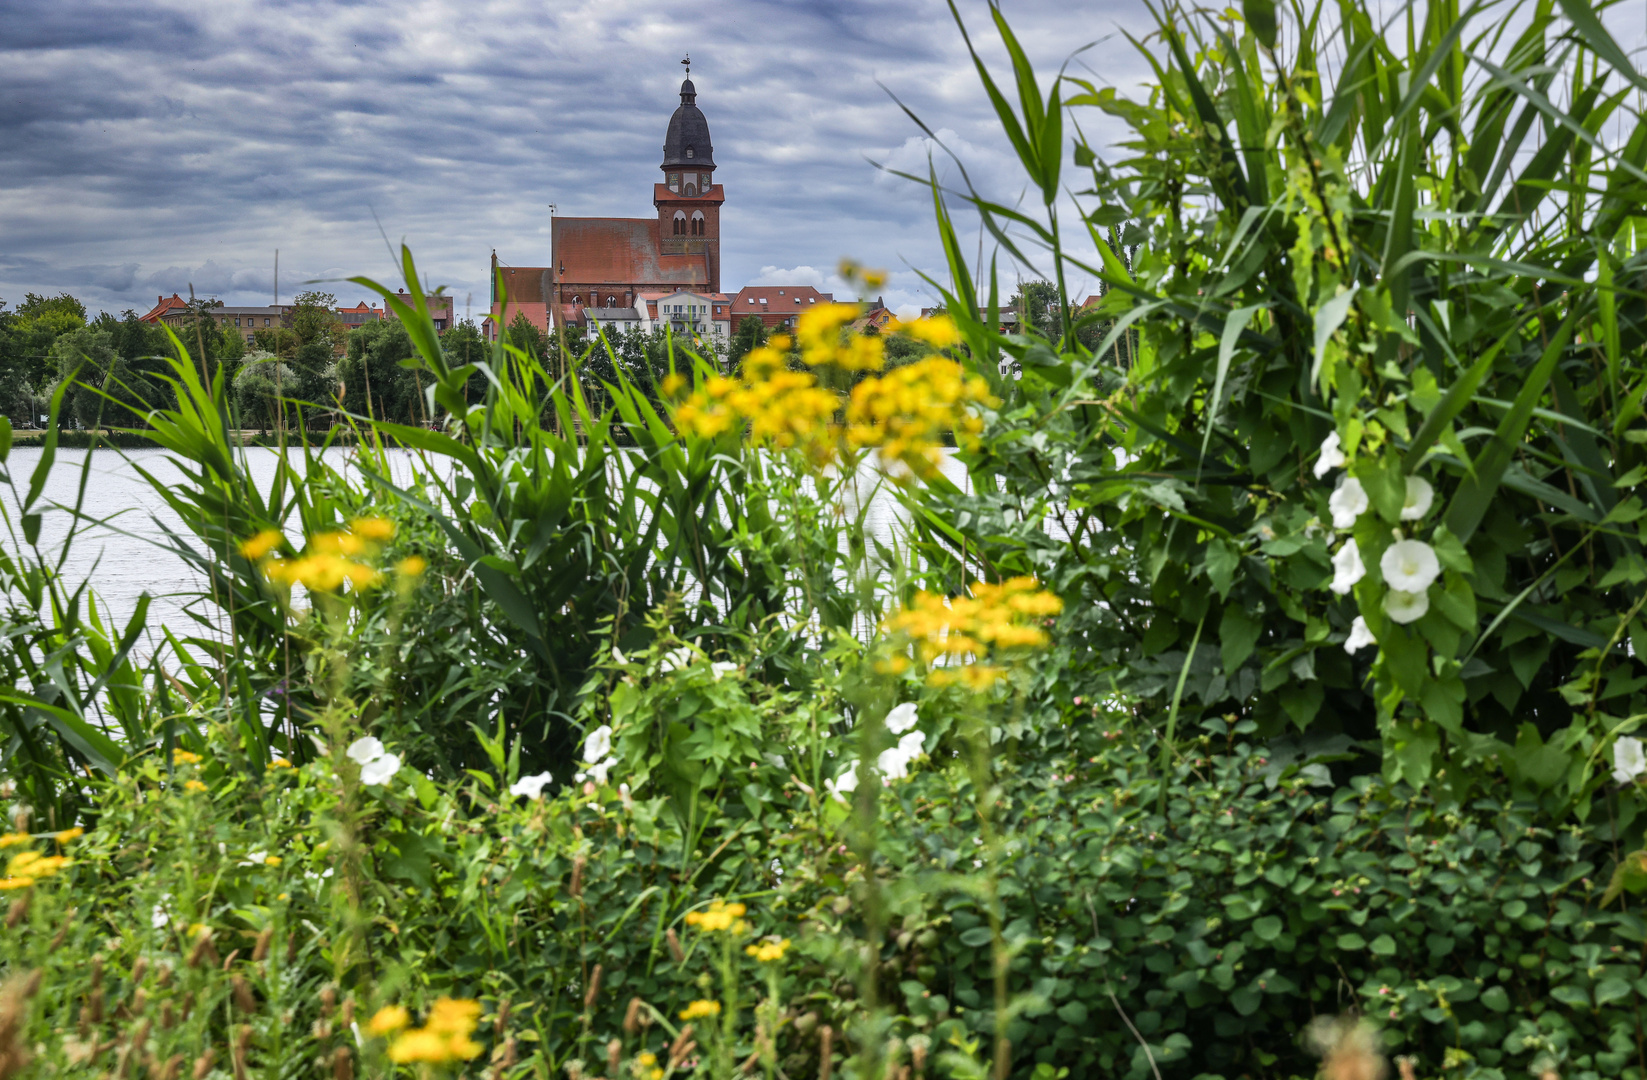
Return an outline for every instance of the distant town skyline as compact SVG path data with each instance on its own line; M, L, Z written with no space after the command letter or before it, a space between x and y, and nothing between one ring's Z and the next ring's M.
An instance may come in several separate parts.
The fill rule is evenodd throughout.
M936 274L942 263L926 192L869 164L925 173L929 152L947 180L955 170L892 99L897 94L962 157L975 183L1012 202L1023 185L944 0L814 5L723 0L686 25L652 6L618 0L598 4L455 3L174 6L156 1L65 6L27 0L13 7L0 48L0 93L15 104L0 121L0 297L15 305L26 292L73 292L93 310L147 310L174 290L245 305L273 301L275 249L283 301L314 280L367 274L389 283L396 270L385 244L410 243L428 283L453 293L459 318L486 314L489 252L508 265L548 263L551 203L565 216L649 214L665 119L676 103L685 52L714 122L719 179L729 190L724 215L724 288L788 283L845 293L834 271L842 256L889 269L888 306L911 311L935 300L912 267ZM1148 14L1138 0L1107 0L1072 17L1067 6L1028 0L1003 6L1046 83L1080 44L1111 36L1072 64L1071 73L1127 86L1146 70L1117 27L1145 33ZM985 3L959 4L980 51L1002 70L1007 62ZM321 285L346 305L367 297L357 285ZM1093 110L1088 137L1105 140L1107 118Z

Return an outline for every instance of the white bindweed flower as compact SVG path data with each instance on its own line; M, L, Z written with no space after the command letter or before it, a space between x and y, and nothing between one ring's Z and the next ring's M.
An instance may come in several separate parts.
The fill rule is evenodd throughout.
M1317 462L1314 467L1315 478L1323 478L1330 470L1343 466L1346 462L1346 458L1342 450L1340 438L1336 430L1327 436L1321 445Z
M1344 476L1329 499L1329 508L1331 512L1334 527L1341 530L1352 528L1358 517L1369 507L1369 499L1359 480L1350 476Z
M614 646L611 652L612 658L619 665L628 663L626 656L622 653L620 649Z
M241 866L258 866L265 865L267 853L263 851L255 851L247 853L246 857L238 864Z
M1340 595L1346 595L1365 575L1365 567L1360 557L1357 542L1351 537L1333 557L1334 577L1330 585L1331 590Z
M606 784L609 772L617 763L617 759L613 757L608 757L603 760L590 766L587 776L597 784Z
M1613 778L1619 783L1628 785L1647 772L1647 754L1644 750L1642 741L1633 737L1625 736L1617 739L1614 745L1614 761Z
M877 759L877 768L887 780L901 779L907 776L909 765L924 753L924 735L918 731L912 731L902 737L897 745L881 753Z
M1428 592L1408 592L1392 590L1385 594L1383 605L1386 615L1393 621L1399 624L1408 624L1422 617L1428 612L1430 604Z
M915 726L918 720L918 710L916 704L906 702L898 705L888 712L884 722L888 731L895 735L902 735Z
M849 762L848 768L836 778L825 782L825 789L838 801L844 803L848 802L846 796L855 791L858 781L858 770L857 761Z
M661 669L666 672L678 670L691 664L695 658L693 651L689 646L682 646L664 654L660 661Z
M1413 593L1423 593L1440 575L1440 566L1433 548L1423 541L1408 539L1396 542L1386 549L1380 561L1380 567L1386 583L1392 590Z
M400 768L401 760L397 754L387 753L369 762L361 768L361 781L368 786L375 786L383 784L393 778Z
M727 661L721 662L714 662L710 665L714 678L718 680L724 675L738 673L739 667L738 663Z
M172 899L171 894L167 893L160 898L160 902L154 905L151 912L151 928L158 930L163 929L170 924L170 917L165 909L164 904Z
M1366 623L1363 617L1358 615L1352 623L1348 639L1344 642L1344 648L1346 652L1352 655L1361 648L1378 644L1376 640Z
M1433 488L1427 480L1417 476L1407 476L1406 481L1406 489L1404 503L1399 518L1404 521L1419 521L1427 514L1433 503L1434 495Z
M384 755L386 751L383 743L375 737L368 736L359 739L352 743L346 750L346 755L359 765L363 766Z
M612 730L610 726L602 724L587 736L584 742L582 760L586 763L592 763L601 760L610 755L612 744Z
M541 797L542 789L552 782L551 774L546 771L534 776L521 777L515 784L510 786L509 793L513 796L524 796L530 799L537 799Z

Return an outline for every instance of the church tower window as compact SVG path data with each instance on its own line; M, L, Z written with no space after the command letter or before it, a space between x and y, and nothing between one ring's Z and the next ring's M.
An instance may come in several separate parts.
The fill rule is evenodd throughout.
M701 236L705 234L705 217L701 211L695 211L692 216L691 223L691 235L697 236Z
M687 230L687 220L684 212L678 211L674 215L672 227L672 234L677 236L686 234Z

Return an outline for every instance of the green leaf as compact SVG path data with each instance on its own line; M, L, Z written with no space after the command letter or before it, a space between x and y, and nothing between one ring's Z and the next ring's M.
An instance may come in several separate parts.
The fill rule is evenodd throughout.
M1482 994L1480 1000L1485 1007L1499 1013L1507 1012L1511 1004L1508 993L1503 987L1495 985L1486 989Z
M1393 956L1397 951L1396 941L1389 934L1381 934L1371 942L1370 949L1375 955L1386 956Z
M1366 948L1367 943L1359 933L1349 932L1337 936L1336 943L1338 949L1346 951L1357 951Z
M1243 0L1242 9L1243 17L1256 38L1266 49L1274 49L1277 39L1278 25L1274 0Z
M1355 284L1345 291L1329 299L1316 310L1314 322L1314 363L1309 381L1312 385L1319 386L1320 373L1325 357L1325 349L1332 336L1343 323L1360 285Z
M1242 331L1255 313L1267 305L1250 305L1233 310L1227 317L1221 335L1213 390L1208 409L1201 449L1201 458L1205 459L1211 435L1215 426L1218 412L1221 406L1224 386L1234 349Z
M1262 630L1262 623L1243 604L1231 604L1225 608L1220 627L1220 643L1221 657L1226 674L1232 676L1252 654Z
M1260 939L1267 942L1273 942L1279 937L1284 928L1284 923L1279 917L1272 915L1266 915L1254 921L1253 930Z
M960 936L961 943L972 948L979 948L989 945L992 939L991 930L986 926L977 926L963 931Z
M1209 580L1222 600L1227 598L1240 562L1240 552L1234 545L1219 538L1214 538L1207 545L1205 556L1205 566Z
M1622 978L1614 976L1604 979L1597 983L1594 989L1594 999L1597 1007L1604 1006L1613 1001L1622 1000L1632 995L1633 989L1629 982Z

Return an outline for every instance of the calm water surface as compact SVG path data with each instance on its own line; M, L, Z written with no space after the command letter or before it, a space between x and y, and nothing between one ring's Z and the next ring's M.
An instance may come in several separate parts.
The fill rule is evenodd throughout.
M211 605L198 602L205 580L166 548L163 525L190 537L173 511L139 470L146 471L163 481L178 479L179 473L166 452L159 450L60 450L44 491L44 502L73 506L87 459L91 458L82 507L83 515L107 524L79 527L63 570L71 583L88 577L103 609L123 627L144 591L154 597L147 622L151 627L162 623L195 632L200 628L183 610L192 603L199 614L209 615ZM895 498L882 491L871 499L868 518L872 533L885 542L897 534L900 515ZM72 520L67 512L48 510L43 515L39 549L50 557L60 551ZM252 479L264 493L272 485L278 459L276 450L249 447L245 452ZM19 487L25 489L42 451L31 447L13 447L8 464ZM398 481L410 477L414 457L402 451L393 470ZM965 470L955 459L945 459L942 470L956 483L965 483ZM336 467L346 467L353 453L347 449L327 450L327 460ZM16 526L16 500L8 489L0 492ZM866 474L866 490L873 485L872 474Z

